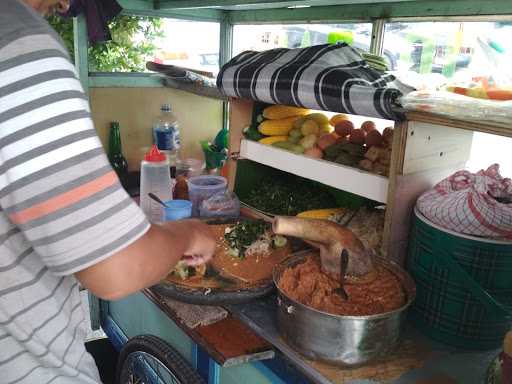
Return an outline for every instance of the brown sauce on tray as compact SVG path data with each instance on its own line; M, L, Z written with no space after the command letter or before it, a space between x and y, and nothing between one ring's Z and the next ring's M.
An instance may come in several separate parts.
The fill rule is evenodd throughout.
M243 259L228 255L228 247L224 239L225 229L231 225L222 225L210 225L211 229L217 239L217 244L215 253L210 263L211 267L223 276L233 280L237 285L231 288L247 286L251 286L258 282L266 280L271 280L274 266L290 256L291 248L289 244L281 248L274 249L270 254L262 255L248 255ZM191 288L217 288L221 286L225 286L225 281L203 276L193 276L184 280L173 273L170 273L166 280L173 283Z
M329 277L322 272L320 266L320 260L318 256L309 256L304 263L285 269L279 281L279 288L290 298L315 309L336 315L357 316L373 315L398 309L406 303L406 294L399 279L390 271L384 267L378 266L378 277L368 284L345 284L344 287L350 300L345 301L337 294L332 291L339 286L339 282Z
M231 256L228 253L229 248L224 240L224 235L225 229L231 225L215 225L211 227L218 239L216 251L211 263L214 268L246 282L254 282L259 280L272 278L272 271L274 266L288 257L290 253L290 249L289 245L280 248L274 249L268 254L262 254L246 255L243 259Z

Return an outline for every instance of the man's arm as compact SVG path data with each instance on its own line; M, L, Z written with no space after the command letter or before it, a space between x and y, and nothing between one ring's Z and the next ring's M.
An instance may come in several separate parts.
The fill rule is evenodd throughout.
M195 261L203 262L208 260L214 252L215 246L215 241L213 236L206 225L194 220L168 223L162 226L153 225L146 234L132 244L104 260L75 274L80 283L95 295L106 300L116 300L155 284L162 280L183 256L187 256Z
M65 50L46 29L44 22L28 12L20 3L14 2L19 8L20 20L29 18L34 25L32 29L16 31L0 37L0 81L0 205L3 212L20 231L49 271L58 276L75 275L83 284L100 297L111 299L118 298L155 283L164 277L182 256L197 256L190 261L200 261L211 256L215 244L205 225L192 221L169 224L161 227L150 226L143 213L123 189L115 173L110 166L95 131L86 97L76 76L76 72Z

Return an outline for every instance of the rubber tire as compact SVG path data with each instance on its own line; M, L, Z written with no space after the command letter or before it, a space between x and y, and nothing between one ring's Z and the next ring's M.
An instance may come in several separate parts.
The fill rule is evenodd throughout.
M118 359L116 373L116 384L127 384L121 382L123 372L126 367L124 367L126 360L130 354L139 351L145 352L151 355L160 361L165 366L182 382L188 384L206 384L199 374L185 361L177 351L160 338L152 335L141 335L132 338L124 345L120 352Z

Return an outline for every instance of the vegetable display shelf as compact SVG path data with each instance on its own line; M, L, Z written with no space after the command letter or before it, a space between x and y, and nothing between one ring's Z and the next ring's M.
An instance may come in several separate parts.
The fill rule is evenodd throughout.
M319 182L332 187L356 194L378 202L384 203L387 201L388 185L388 178L386 177L370 173L356 168L350 167L319 159L310 158L303 155L298 155L288 151L259 143L254 141L243 139L240 145L240 158L251 160L280 170Z
M510 128L489 126L485 124L474 124L423 114L409 114L404 121L395 121L389 172L389 176L385 177L347 166L299 155L274 147L246 140L243 133L244 128L252 124L254 102L249 100L230 99L230 126L228 174L230 190L235 188L237 176L237 159L244 158L257 163L311 180L382 203L386 204L386 216L383 231L382 255L400 264L404 265L410 227L410 216L416 200L423 192L454 172L464 168L466 163L470 159L474 130L506 136L510 136Z

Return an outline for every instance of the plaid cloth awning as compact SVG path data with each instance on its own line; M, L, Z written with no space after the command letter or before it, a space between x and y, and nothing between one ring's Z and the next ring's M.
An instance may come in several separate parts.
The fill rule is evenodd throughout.
M332 45L327 44L297 49L274 49L262 52L247 51L240 54L223 66L217 78L217 87L227 96L254 100L275 104L294 105L299 107L391 119L396 119L393 107L398 97L413 90L401 83L392 75L372 69L355 49L343 43Z

